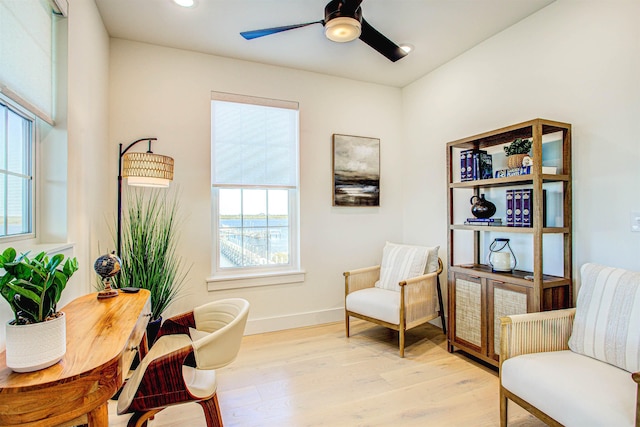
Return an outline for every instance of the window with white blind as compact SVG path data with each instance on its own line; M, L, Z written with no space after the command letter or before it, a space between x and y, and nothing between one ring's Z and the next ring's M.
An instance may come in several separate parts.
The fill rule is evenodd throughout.
M298 103L213 92L211 104L212 184L214 247L214 276L224 277L299 270L298 239L298 175L299 118Z
M15 236L30 236L33 232L33 173L34 117L11 104L7 99L0 96L0 238Z
M64 54L64 46L57 43L66 43L66 36L57 33L56 28L62 26L68 0L0 0L0 93L0 240L25 240L35 238L36 206L35 190L38 179L35 166L36 148L44 140L58 142L61 136L47 134L55 125L56 64ZM40 218L52 218L56 213L40 207ZM43 156L43 166L50 166L51 156ZM50 186L45 179L44 186L47 190ZM49 193L59 195L59 191L49 191ZM60 168L62 164L56 163L55 167Z

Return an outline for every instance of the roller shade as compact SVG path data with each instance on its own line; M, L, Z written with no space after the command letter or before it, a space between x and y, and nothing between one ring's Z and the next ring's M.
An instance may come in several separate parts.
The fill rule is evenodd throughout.
M53 21L54 17L51 5L47 0L0 0L0 71L0 91L48 123L53 124L53 64L52 59Z
M224 96L213 96L211 111L212 116L213 186L236 186L279 187L295 188L297 184L298 108L296 103L284 101L262 100L261 98ZM246 103L247 99L252 102Z

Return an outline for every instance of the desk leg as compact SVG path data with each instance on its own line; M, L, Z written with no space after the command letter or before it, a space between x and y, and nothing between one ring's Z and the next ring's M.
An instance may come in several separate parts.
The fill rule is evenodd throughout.
M88 427L109 427L108 414L108 402L104 402L104 403L97 407L93 410L87 414L88 422Z

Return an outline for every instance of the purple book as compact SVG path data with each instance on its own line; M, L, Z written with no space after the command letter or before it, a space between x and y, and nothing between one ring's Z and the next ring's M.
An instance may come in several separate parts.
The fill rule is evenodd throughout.
M514 210L513 221L515 227L523 227L522 208L522 190L516 189L518 190L514 190Z
M532 213L531 211L533 190L531 189L522 189L522 227L532 227Z
M513 195L514 190L506 190L506 225L511 227L514 226L514 215L513 217L514 209L514 193Z
M467 150L466 153L466 157L465 161L466 167L466 180L468 181L473 179L472 171L473 169L473 151L475 150Z
M460 177L462 182L467 181L468 181L467 175L466 162L466 155L469 150L464 150L460 152Z

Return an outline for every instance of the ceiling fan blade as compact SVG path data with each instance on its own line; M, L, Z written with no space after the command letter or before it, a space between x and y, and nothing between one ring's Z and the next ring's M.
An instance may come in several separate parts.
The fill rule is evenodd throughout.
M408 54L394 43L374 28L363 18L361 23L362 29L360 37L361 40L393 62L395 62Z
M293 29L304 27L310 25L324 22L321 19L320 21L316 21L307 23L276 27L256 30L241 32L240 35L246 39L249 40L281 32Z

